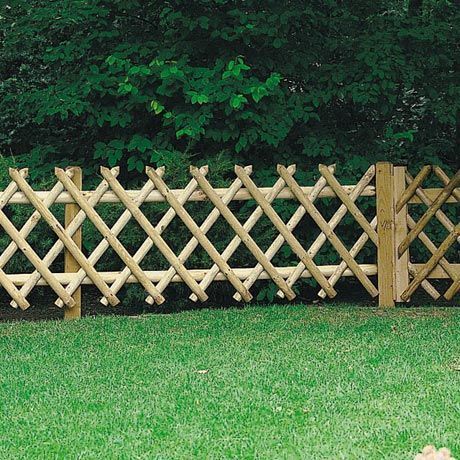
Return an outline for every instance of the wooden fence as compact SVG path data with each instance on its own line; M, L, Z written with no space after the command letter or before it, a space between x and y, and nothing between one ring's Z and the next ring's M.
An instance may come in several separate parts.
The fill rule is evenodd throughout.
M277 166L278 178L272 187L258 187L251 177L252 167L235 167L236 178L228 188L214 188L208 179L208 168L190 168L191 180L184 189L170 190L164 180L164 168L146 168L147 179L141 190L125 190L117 178L120 169L101 168L102 180L94 190L82 192L82 174L80 168L56 169L57 182L50 191L34 191L27 181L28 170L10 169L11 183L0 194L0 226L12 240L0 254L0 284L12 299L11 306L25 309L30 306L28 296L35 286L48 285L57 295L56 305L65 308L65 318L79 317L81 313L81 284L93 284L99 289L104 305L116 305L119 301L117 294L126 283L140 283L145 290L147 302L160 304L164 301L163 292L171 282L181 281L189 287L192 300L207 301L206 289L214 282L225 280L233 286L236 300L252 300L251 288L258 279L271 280L277 287L279 296L291 300L297 297L292 287L301 278L312 278L318 283L320 298L336 297L336 284L343 276L354 276L372 297L379 297L379 305L388 307L408 300L420 286L435 300L441 296L431 279L451 280L450 285L443 295L446 299L453 299L460 289L460 264L448 262L445 255L451 246L460 242L460 230L458 204L460 197L460 170L451 179L438 167L425 166L414 179L404 167L382 162L372 166L354 185L342 185L335 175L335 166L319 165L319 178L313 186L301 186L295 178L295 166ZM44 257L40 257L26 239L40 220L46 222L57 238ZM180 219L190 232L191 239L177 255L161 235L175 218ZM145 231L145 240L134 254L130 254L118 237L131 218ZM235 235L223 251L219 251L206 235L220 216L226 221ZM264 251L251 236L251 231L262 216L266 216L279 234ZM319 227L320 233L309 247L303 247L293 231L306 215ZM96 248L86 255L82 249L82 223L89 219L102 237ZM348 250L336 232L336 228L348 213L356 223L356 240ZM27 221L18 230L4 208L16 204L26 204L35 208ZM31 273L7 273L4 268L19 249L36 269ZM110 247L124 263L124 269L113 272L96 270L96 264ZM125 209L115 223L109 226L98 213L97 206L102 203L122 203ZM186 268L185 263L199 245L204 249L214 263L207 269ZM230 267L229 260L242 243L258 263L252 267ZM187 202L210 201L214 207L199 226L187 209ZM169 270L141 269L141 262L151 250L159 251L169 264ZM150 202L164 202L170 206L155 226L142 211L140 206ZM257 206L244 223L240 221L229 206L231 201L255 200ZM327 241L340 256L341 262L335 265L317 265L315 257ZM296 264L286 267L273 266L272 260L285 243L299 259ZM446 230L448 236L437 247L424 230L433 218ZM296 200L297 208L286 223L274 209L275 200ZM408 252L416 240L420 241L431 255L424 263L413 263ZM367 241L376 246L376 261L362 265L355 260ZM315 204L323 198L333 198L339 202L335 213L327 220ZM376 215L369 219L357 205L359 197L373 197ZM49 208L56 203L65 204L65 220L62 224ZM62 253L65 258L64 272L51 272L51 265ZM441 182L439 188L423 188L423 183L431 174ZM457 205L454 220L446 215L442 206ZM413 206L426 208L417 221L410 215Z

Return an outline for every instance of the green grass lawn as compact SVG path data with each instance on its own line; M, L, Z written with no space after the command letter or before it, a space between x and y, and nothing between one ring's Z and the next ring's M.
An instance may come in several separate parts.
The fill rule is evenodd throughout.
M0 459L44 458L75 459L261 458L272 459L413 459L415 453L428 443L450 448L460 458L460 309L430 308L404 309L382 312L369 308L345 307L313 308L302 306L270 306L223 310L204 310L168 315L87 318L74 322L7 323L0 325L1 370L0 375Z

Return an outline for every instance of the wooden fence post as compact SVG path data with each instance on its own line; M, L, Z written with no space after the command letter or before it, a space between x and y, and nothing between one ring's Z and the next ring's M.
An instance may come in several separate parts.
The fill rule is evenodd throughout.
M81 287L74 292L73 297L75 304L71 309L64 305L64 319L68 320L73 319L77 319L81 317ZM64 271L67 273L79 272L80 267L78 263L69 251L65 248L64 257ZM67 228L78 213L81 208L75 203L65 204L65 228ZM73 167L74 173L71 181L77 186L79 190L82 190L82 171L80 167ZM82 245L82 230L81 226L75 233L72 238L81 251Z
M395 249L394 216L394 204L393 165L388 162L379 162L376 166L376 197L377 219L378 245L377 255L379 300L379 307L394 307L394 271L395 267L394 260Z
M406 166L395 166L393 178L393 192L395 219L394 223L395 227L394 253L395 268L394 273L394 297L396 302L403 302L401 295L409 285L409 250L405 251L401 257L398 253L398 247L405 238L408 232L407 217L407 204L403 206L398 212L396 208L396 204L406 189L406 181L405 177L406 171Z

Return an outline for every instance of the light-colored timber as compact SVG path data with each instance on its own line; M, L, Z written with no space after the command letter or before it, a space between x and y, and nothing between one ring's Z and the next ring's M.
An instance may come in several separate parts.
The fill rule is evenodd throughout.
M294 292L279 275L270 261L266 257L254 240L244 228L227 206L215 192L205 177L201 174L197 168L191 167L191 173L198 183L203 191L208 197L213 204L250 251L261 265L263 266L265 271L269 274L274 283L283 291L288 299L292 300L295 296Z
M376 164L376 183L377 197L376 201L377 215L378 247L377 263L378 267L378 277L379 305L382 307L393 307L395 298L394 291L394 246L395 236L394 201L393 194L394 190L393 177L393 164L386 162L382 162Z
M82 190L83 176L80 168L56 169L56 182L48 191L34 190L28 180L28 169L10 170L11 181L0 194L0 228L11 240L0 252L0 284L13 307L30 308L28 296L36 286L49 286L58 296L56 304L63 309L64 319L80 318L82 305L82 285L95 285L102 295L101 303L114 306L119 302L117 294L126 284L138 283L146 290L146 302L160 304L166 299L163 295L170 283L185 283L191 290L190 299L204 301L208 298L207 290L213 283L227 281L233 287L235 300L251 301L256 281L272 281L277 287L279 296L291 301L295 296L294 288L300 279L310 278L319 283L319 298L334 297L341 288L338 281L352 277L373 297L378 295L380 307L394 306L395 302L406 302L422 288L435 300L442 298L453 300L460 290L460 265L456 257L460 240L459 212L451 212L460 201L460 171L450 176L438 166L426 165L413 177L407 167L382 162L372 166L352 184L343 185L336 175L336 165L321 165L314 185L302 185L295 179L296 165L277 167L278 175L271 186L260 187L252 177L252 167L235 166L235 175L228 187L213 188L209 167L191 168L190 182L182 189L169 189L166 168L146 168L144 184L137 190L126 190L118 179L120 168L101 168L102 180L93 190ZM54 233L54 239L41 257L27 240L32 231L38 232L38 222L49 227L46 242ZM128 250L118 237L131 221L146 233L137 246ZM190 236L177 254L167 242L173 239L170 223L179 219ZM262 249L250 233L261 219L275 232L272 242ZM123 205L124 209L110 228L96 209L102 203ZM211 231L219 219L226 221L234 235L226 245L218 245ZM88 219L101 235L101 240L88 255L82 226ZM101 271L97 264L108 250L114 250L123 264L119 270ZM10 273L8 267L19 250L35 268L29 273ZM356 223L356 238L345 247L339 235L344 217ZM9 206L26 206L32 210L20 226L16 227ZM199 223L189 203L207 202L214 205ZM193 256L198 247L212 259L208 267L193 268ZM333 266L319 257L328 242L340 258ZM291 266L275 266L284 244L291 249ZM256 262L232 262L242 243ZM238 208L250 200L256 205L240 223ZM144 213L144 206L160 206L161 210L151 223ZM157 266L155 256L146 265L146 255L160 254L170 266ZM280 203L283 199L297 203L288 216ZM320 203L323 198L331 198L332 211L325 213ZM428 253L427 260L420 260L420 251L410 247L419 243ZM432 224L440 226L440 232L431 232ZM426 187L434 178L439 187ZM445 288L437 280L449 281ZM64 205L64 213L54 210Z
M81 317L81 311L82 305L81 301L82 297L81 287L72 294L75 303L71 308L66 306L64 309L64 317L66 320L77 319ZM66 249L64 255L64 270L69 273L78 272L80 266L72 254ZM77 204L69 204L65 206L65 228L68 229L74 219L78 216L80 209ZM75 186L81 190L83 185L82 180L83 180L81 168L73 167L66 171L71 179ZM82 231L80 226L71 236L71 237L80 250L82 250ZM63 187L62 183L60 182L55 185L61 184L62 188Z
M393 206L395 226L394 235L394 281L394 294L396 302L402 302L401 294L406 290L409 284L409 251L405 251L402 255L398 254L397 248L406 237L408 232L407 213L407 203L408 199L404 196L405 192L413 185L411 183L406 190L406 167L402 166L394 166L393 171L393 196L394 204ZM431 167L424 168L422 176L416 184L423 182L427 174L431 171ZM409 197L413 195L411 190L408 195Z

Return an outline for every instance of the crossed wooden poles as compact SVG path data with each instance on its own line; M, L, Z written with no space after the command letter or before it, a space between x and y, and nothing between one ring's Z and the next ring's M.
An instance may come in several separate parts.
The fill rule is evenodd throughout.
M460 193L457 188L460 184L460 170L450 179L439 166L424 166L414 179L406 170L406 181L408 185L396 204L396 211L399 212L415 194L428 209L416 223L408 212L407 217L407 224L410 230L397 249L397 254L400 258L408 250L411 244L417 237L432 255L418 272L413 265L409 263L409 271L413 277L409 285L401 295L402 300L408 300L420 285L435 299L439 298L441 295L427 279L428 275L439 265L453 282L444 294L445 299L451 300L460 288L460 276L444 256L454 242L460 243L460 223L454 224L442 210L442 205L452 196L460 202ZM447 236L437 248L424 231L427 224L435 216L443 227L449 232ZM423 181L433 172L442 183L444 187L434 200L430 199L422 188Z
M57 184L42 200L26 181L27 170L9 170L12 181L0 197L0 224L13 241L0 256L0 282L12 298L12 305L24 309L29 307L27 296L38 282L45 280L58 296L56 305L72 307L74 303L72 296L87 276L103 295L101 302L115 306L119 301L117 294L130 276L134 276L147 292L146 302L160 304L164 301L163 292L175 276L179 276L192 292L191 299L205 301L208 297L205 291L218 274L223 274L236 290L235 299L247 301L251 300L250 288L260 276L268 277L279 287L279 295L292 300L295 296L292 286L307 271L321 286L319 296L336 296L334 286L348 267L373 298L379 293L355 258L368 240L377 245L376 217L369 223L355 203L375 176L375 167L371 166L353 188L342 186L334 176L335 166L320 165L321 176L309 193L305 193L294 178L295 166L278 166L279 178L267 194L262 193L251 178L252 168L235 166L236 178L223 195L219 195L206 178L208 167L191 168L192 179L179 195L172 192L163 180L164 168L147 168L146 173L149 179L135 197L127 192L117 179L119 169L100 168L103 179L96 189L87 197L72 181L72 169L65 171L56 167ZM36 210L19 231L2 210L17 191L21 191ZM44 220L59 238L43 259L38 256L26 239L40 219ZM19 290L2 270L19 248L33 265L35 270ZM154 245L171 265L156 286L140 267L140 263ZM48 267L65 248L81 267L67 286L63 286ZM87 217L104 238L89 256L84 255L72 238ZM177 256L161 235L176 216L182 221L193 236ZM113 249L126 266L109 286L94 267L109 247ZM110 228L94 209L109 188L126 209ZM64 228L49 209L63 191L67 191L80 209L68 227ZM256 259L258 263L242 281L227 262L242 242ZM279 234L267 250L263 252L249 233L263 214L267 216ZM214 263L199 284L184 265L198 245L202 246ZM153 225L139 208L155 188L170 206L157 225ZM133 256L117 238L132 217L148 236ZM186 209L185 204L198 187L214 207L202 224L198 225ZM364 231L348 251L334 230L348 211ZM228 206L243 186L258 205L243 225L235 216ZM233 230L236 235L221 254L206 235L221 215ZM327 279L313 259L327 240L343 259ZM307 213L322 231L309 249L305 249L292 232ZM285 241L300 260L285 280L271 261ZM285 224L271 204L287 186L300 207ZM341 201L339 209L327 223L314 203L327 185Z

